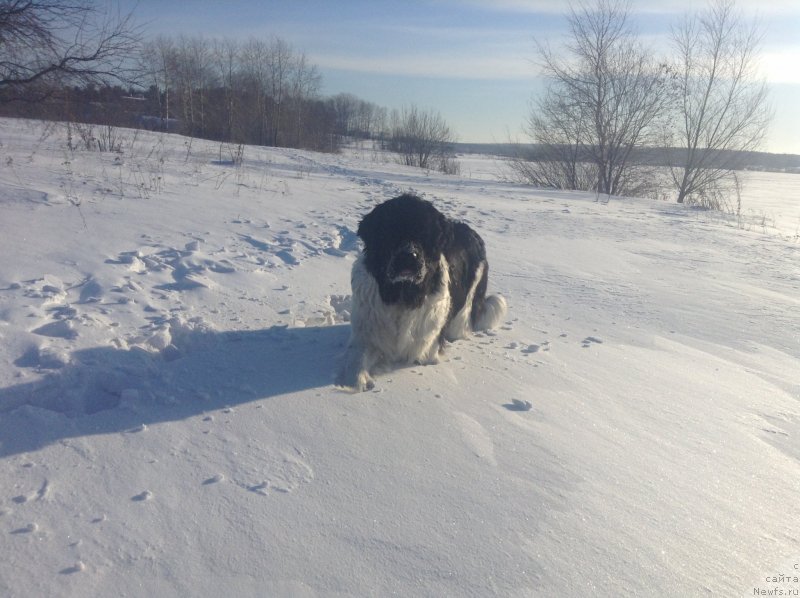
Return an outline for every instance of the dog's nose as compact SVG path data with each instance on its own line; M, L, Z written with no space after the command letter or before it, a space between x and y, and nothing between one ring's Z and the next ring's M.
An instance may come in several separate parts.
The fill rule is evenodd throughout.
M406 243L401 245L398 251L399 255L400 254L408 255L414 258L419 258L419 249L412 243Z
M418 279L421 274L424 275L423 254L421 248L412 242L406 242L398 246L391 258L387 272L391 280L396 282L401 281L414 281Z

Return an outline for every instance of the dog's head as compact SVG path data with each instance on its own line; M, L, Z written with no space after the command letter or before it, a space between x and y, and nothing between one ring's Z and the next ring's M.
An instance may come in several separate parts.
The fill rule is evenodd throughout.
M452 236L452 226L449 220L429 202L408 193L380 204L362 219L357 232L363 241L366 267L379 283L382 295L385 288L394 287L405 288L425 286L437 272L440 259Z

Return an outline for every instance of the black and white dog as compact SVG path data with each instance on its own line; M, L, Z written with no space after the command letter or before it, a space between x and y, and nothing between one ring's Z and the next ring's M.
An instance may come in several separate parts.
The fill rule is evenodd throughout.
M374 384L370 375L377 367L395 364L436 364L444 342L466 337L471 332L495 327L506 313L506 301L499 295L486 296L488 268L484 243L480 236L466 224L447 218L429 202L408 193L379 204L363 218L357 232L364 245L364 250L353 265L351 277L352 290L351 337L336 384L359 391L372 388Z

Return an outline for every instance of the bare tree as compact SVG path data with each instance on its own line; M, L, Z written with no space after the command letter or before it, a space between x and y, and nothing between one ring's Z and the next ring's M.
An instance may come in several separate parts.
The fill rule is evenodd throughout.
M335 116L336 132L340 135L349 135L354 128L355 115L357 110L358 98L352 94L346 93L340 93L328 99L328 102Z
M218 40L214 39L212 46L212 58L215 70L215 74L223 91L223 100L221 111L224 122L220 128L220 138L229 141L233 139L241 101L236 92L236 84L240 76L238 72L241 52L239 44L233 39Z
M300 52L295 58L291 86L291 96L294 114L294 145L301 146L305 137L305 125L307 118L307 109L310 102L318 97L322 79L317 66L309 62L304 52Z
M270 46L269 60L268 65L270 87L271 107L268 121L271 126L270 137L270 145L277 146L282 145L283 129L283 112L285 108L285 101L290 89L290 82L294 65L294 57L291 45L280 38L274 38Z
M328 103L335 116L336 128L336 134L343 136L349 136L357 138L377 138L386 132L387 120L387 109L378 105L361 99L354 95L346 93L340 93L328 99Z
M140 68L149 83L155 90L159 106L159 117L166 122L170 119L170 93L174 86L174 64L176 60L176 52L173 40L162 35L145 43L140 54Z
M269 64L271 60L271 51L269 42L256 38L250 38L242 48L239 61L243 87L251 99L251 117L254 121L251 127L255 143L264 145L271 142L271 136L269 132L271 103L270 93L271 83Z
M452 144L455 140L455 136L439 112L421 110L414 104L392 114L393 121L389 148L399 154L401 162L407 165L453 173L458 172L458 165L454 160L452 154Z
M544 188L589 190L597 187L598 175L596 165L592 163L586 149L587 140L585 134L584 111L569 97L560 93L558 89L550 88L546 94L533 103L525 129L526 134L537 143L528 149L517 143L518 152L509 163L517 179L521 182Z
M192 137L205 135L205 127L208 85L211 78L210 56L209 45L204 38L180 36L175 46L174 59L175 82L181 114L182 130Z
M771 111L768 105L766 84L756 73L761 34L757 23L747 24L731 0L713 0L706 12L688 17L672 31L672 41L677 52L676 78L679 100L676 123L666 143L681 148L680 160L671 164L670 173L677 192L677 201L695 203L718 208L726 191L739 185L734 171L744 166L742 151L752 151L759 147L771 118Z
M656 142L657 123L669 100L665 65L657 63L651 54L639 41L629 21L630 5L622 0L597 0L592 4L583 2L572 7L567 17L570 33L565 54L557 54L548 47L540 45L539 51L543 74L549 81L549 91L534 105L528 129L535 143L551 152L540 155L539 160L550 163L542 166L545 181L556 176L555 186L573 186L580 189L589 173L596 177L591 187L601 193L612 195L637 192L642 178L635 176L634 148ZM583 166L587 161L591 168Z
M129 60L139 44L140 32L133 22L132 14L112 14L103 10L90 0L0 0L0 90L14 91L3 95L7 99L42 100L57 85L67 83L82 84L114 81L130 83L136 74Z
M240 92L246 105L247 128L255 134L247 136L249 140L260 144L289 146L302 146L307 130L305 121L312 101L317 98L321 84L321 76L317 67L309 62L304 52L295 52L288 43L279 38L274 38L270 41L252 38L241 47L239 59Z

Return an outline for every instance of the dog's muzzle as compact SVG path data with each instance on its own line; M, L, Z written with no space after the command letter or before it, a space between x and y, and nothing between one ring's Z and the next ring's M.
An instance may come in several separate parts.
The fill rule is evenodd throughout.
M426 272L425 262L422 249L416 244L411 242L407 242L397 248L397 249L392 255L387 272L389 280L394 283L407 283L418 284L424 279Z

